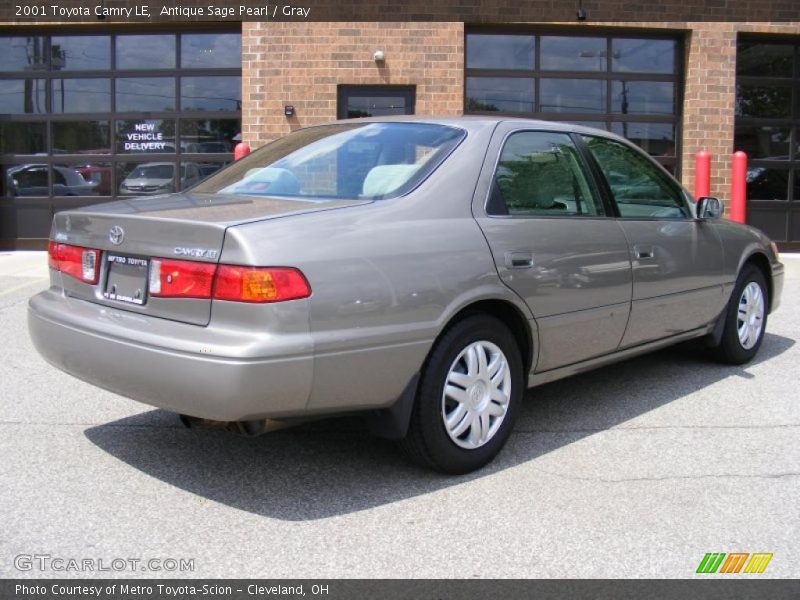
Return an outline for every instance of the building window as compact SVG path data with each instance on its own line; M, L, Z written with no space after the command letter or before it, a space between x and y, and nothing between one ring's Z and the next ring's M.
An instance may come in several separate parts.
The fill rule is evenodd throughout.
M761 229L785 249L800 250L800 39L778 39L741 37L737 46L737 64L735 137L734 147L748 154L747 195L748 201L747 218L749 223Z
M241 32L230 28L226 30L185 30L153 33L124 30L96 34L79 31L45 35L37 34L0 36L0 245L9 246L21 238L47 238L53 211L129 196L185 189L232 161L232 149L241 126Z
M677 167L676 127L680 120L681 79L679 69L683 46L678 38L637 34L623 35L577 35L561 30L553 32L500 32L477 29L466 34L465 112L477 114L506 114L531 118L564 121L609 130L624 136L640 146L674 173Z
M366 117L378 117L400 115L413 115L415 110L415 86L379 85L339 85L338 90L338 106L337 113L339 119Z

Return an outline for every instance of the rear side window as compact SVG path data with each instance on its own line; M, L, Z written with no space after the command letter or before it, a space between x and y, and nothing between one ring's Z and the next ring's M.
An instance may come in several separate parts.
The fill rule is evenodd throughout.
M661 171L651 160L625 145L609 139L590 136L584 136L584 140L599 166L611 190L621 217L630 218L684 218L690 216L680 187Z
M506 141L500 156L486 213L493 215L532 216L575 216L603 214L602 206L595 195L583 168L576 148L568 134L550 132L526 131L512 134Z

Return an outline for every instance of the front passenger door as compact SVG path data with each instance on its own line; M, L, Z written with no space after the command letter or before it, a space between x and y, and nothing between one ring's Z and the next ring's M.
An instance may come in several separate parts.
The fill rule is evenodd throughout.
M631 294L631 269L625 236L614 219L610 217L585 168L573 138L565 132L515 130L512 123L499 125L490 147L473 204L474 214L488 241L500 276L529 306L538 326L539 356L535 371L545 371L612 352L618 348L627 323Z
M622 142L602 137L584 136L584 141L602 173L616 206L618 222L627 237L633 269L633 299L629 323L621 347L629 347L699 328L708 324L719 315L724 303L722 284L723 256L721 242L714 227L693 217L681 187L651 159L638 150Z

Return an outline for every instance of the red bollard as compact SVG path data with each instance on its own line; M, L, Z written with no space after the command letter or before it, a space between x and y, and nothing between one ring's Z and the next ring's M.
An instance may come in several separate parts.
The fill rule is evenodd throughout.
M695 199L710 196L711 154L704 149L695 154L695 184L694 193Z
M732 157L731 189L730 200L730 219L736 222L745 223L746 217L746 199L747 185L746 181L747 173L747 155L741 151L736 151Z
M250 154L251 150L248 144L243 142L239 142L234 149L234 160L237 161L246 156Z

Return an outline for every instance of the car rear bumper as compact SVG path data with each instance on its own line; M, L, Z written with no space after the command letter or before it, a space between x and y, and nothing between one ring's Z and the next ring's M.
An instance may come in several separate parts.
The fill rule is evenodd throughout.
M31 339L38 352L52 365L89 383L151 405L191 416L222 421L299 416L305 415L312 384L313 359L308 336L296 335L289 341L266 338L272 347L280 346L281 357L257 350L265 344L265 336L230 335L227 331L139 315L68 297L55 290L47 290L29 300L28 323Z

